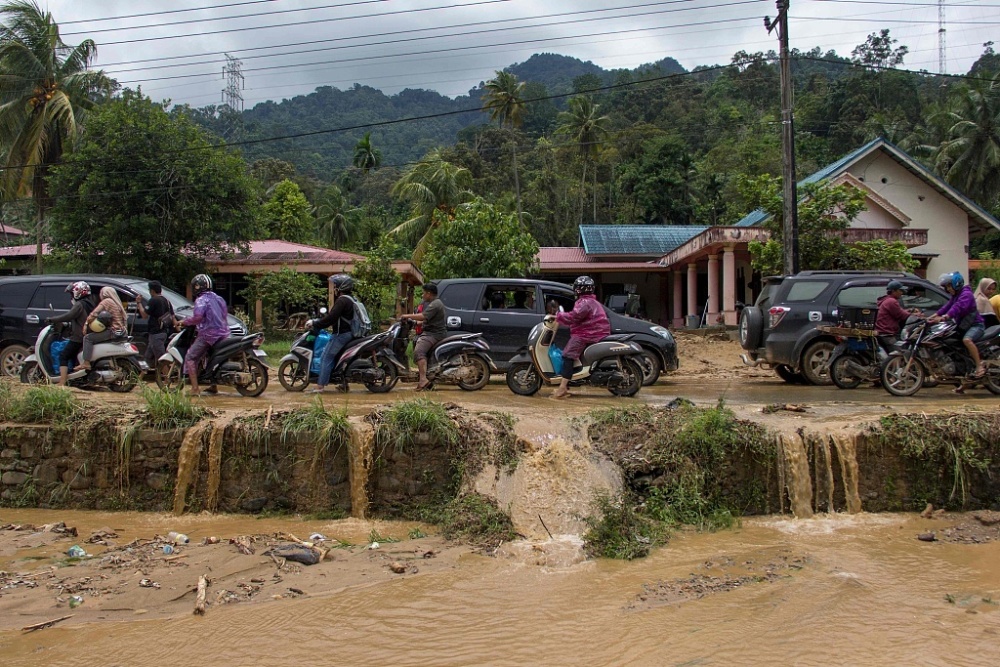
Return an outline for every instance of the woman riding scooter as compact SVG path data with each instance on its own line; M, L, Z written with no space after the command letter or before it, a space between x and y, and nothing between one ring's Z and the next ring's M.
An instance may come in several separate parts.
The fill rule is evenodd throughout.
M332 308L323 318L306 322L306 328L324 329L331 326L332 337L327 344L321 358L320 371L316 388L310 391L314 393L323 393L330 379L338 354L353 338L351 323L354 316L354 302L351 296L353 289L353 279L347 274L333 275L329 280L334 291L335 300ZM347 391L346 383L340 386L340 391Z
M551 397L560 400L571 395L567 387L574 374L574 367L588 345L598 342L610 334L610 324L604 309L595 297L595 282L588 276L580 276L574 282L573 289L577 297L573 310L568 313L560 312L555 315L558 324L570 326L570 339L562 353L563 359L561 373L562 381Z
M60 354L59 363L59 372L60 376L57 385L62 386L67 386L70 363L75 363L78 355L82 349L86 326L88 317L94 309L98 300L92 295L90 285L83 281L77 281L67 286L65 291L71 293L72 307L65 314L45 319L47 324L71 322L71 329L69 341Z
M102 288L100 294L101 300L86 319L85 323L88 330L93 329L92 323L100 317L106 317L101 314L106 312L110 317L110 323L103 324L101 329L85 335L83 339L83 362L82 367L87 370L91 369L91 364L94 346L98 343L114 339L125 334L127 327L127 317L125 309L116 290L112 287L107 286Z

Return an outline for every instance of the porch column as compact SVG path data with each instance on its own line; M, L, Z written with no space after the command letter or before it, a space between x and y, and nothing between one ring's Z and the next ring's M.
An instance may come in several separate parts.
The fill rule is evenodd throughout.
M710 254L708 261L708 299L707 326L712 326L716 325L719 314L719 259L718 254Z
M697 263L689 263L687 274L687 316L697 316L701 314L698 312L697 295Z
M734 247L730 245L724 248L723 257L723 306L725 322L726 326L736 326L738 322L735 304L736 281L735 258Z
M255 302L254 307L255 323L258 330L263 330L263 311L262 300L258 299Z
M683 272L679 271L672 271L673 288L672 297L672 315L674 327L685 327L683 304Z
M331 281L327 280L328 290L328 303L327 308L332 309L334 301L335 301L334 286Z

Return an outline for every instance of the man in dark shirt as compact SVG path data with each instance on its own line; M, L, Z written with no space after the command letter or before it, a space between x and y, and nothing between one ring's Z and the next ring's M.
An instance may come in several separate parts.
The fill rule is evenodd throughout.
M150 296L149 302L144 304L140 295L136 300L140 317L148 319L148 339L145 354L145 359L150 369L155 370L159 358L164 354L167 338L175 325L172 306L162 294L162 284L158 281L151 281L148 285Z
M887 285L886 294L877 300L878 307L875 325L875 331L885 349L889 349L894 344L902 327L910 316L919 313L918 309L906 310L901 304L901 299L907 288L898 280L892 280Z
M417 391L422 391L429 388L429 383L426 376L428 354L433 347L447 335L445 308L442 302L437 298L438 292L437 284L427 282L423 287L423 310L419 313L400 315L401 319L410 319L422 323L423 328L414 347L414 355L417 362L419 377Z

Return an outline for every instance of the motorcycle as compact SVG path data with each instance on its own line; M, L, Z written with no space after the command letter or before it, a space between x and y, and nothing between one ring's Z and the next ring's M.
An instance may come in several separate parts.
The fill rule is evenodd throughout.
M67 383L71 386L81 388L107 387L114 392L127 393L135 387L142 373L147 370L147 365L140 357L138 349L126 335L118 339L97 343L94 347L90 371L71 365ZM52 354L52 344L61 340L61 326L51 324L44 327L39 333L35 344L21 366L20 377L22 383L35 384L59 380L58 357Z
M955 384L960 387L969 387L981 383L992 393L1000 395L1000 326L990 327L976 344L987 371L981 380L968 377L976 370L975 364L965 348L956 322L949 320L933 323L922 320L905 326L901 334L901 339L883 364L881 370L881 381L887 391L896 396L911 396L918 392L928 379L940 382Z
M437 343L429 352L426 376L431 385L438 381L457 384L461 389L468 391L479 390L488 384L491 373L499 372L488 353L490 348L487 342L482 338L482 334L458 334L446 337ZM402 320L392 324L386 333L390 334L392 355L391 360L402 377L408 381L416 381L418 377L416 370L409 367L407 353L410 331L413 325L412 320Z
M605 387L615 396L634 396L642 386L643 374L641 362L643 352L640 346L628 340L632 337L618 335L612 340L606 339L588 346L584 351L569 383L570 387L585 385ZM554 317L547 316L529 332L527 345L512 358L506 377L508 387L516 394L526 396L534 395L544 384L555 385L561 381L561 375L557 373L549 353L559 326Z
M837 387L843 389L853 389L859 386L862 382L873 383L880 381L881 367L888 355L879 338L871 331L867 331L862 335L846 335L837 337L838 344L831 353L829 364L830 378Z
M259 347L263 341L263 334L258 333L242 336L225 338L212 346L205 358L205 362L198 376L198 384L203 386L216 385L234 386L241 395L251 397L259 396L266 390L268 382L268 370L266 364L266 354ZM183 361L197 334L194 327L185 327L170 338L165 352L157 361L156 382L161 390L173 390L181 388L184 381Z
M350 382L361 383L372 393L384 393L390 391L397 383L398 375L390 349L394 334L390 330L352 340L339 352L330 380L332 384L345 386ZM284 389L295 392L301 392L312 382L317 381L319 374L319 358L322 353L317 344L324 345L321 332L309 328L293 342L290 352L282 358L278 371L278 379Z

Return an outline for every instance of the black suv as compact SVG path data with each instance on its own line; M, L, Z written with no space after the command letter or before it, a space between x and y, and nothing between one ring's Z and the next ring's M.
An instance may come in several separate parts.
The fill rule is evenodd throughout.
M71 283L80 280L86 281L96 296L104 286L114 287L127 307L129 328L140 351L145 349L148 320L137 317L135 302L136 294L148 300L150 296L147 287L149 280L128 276L81 274L63 275L31 275L0 278L0 374L11 377L19 377L20 366L30 346L34 344L46 318L67 311L71 306L71 296L64 289ZM190 315L193 305L188 299L164 287L163 294L172 304L177 315L182 318ZM247 327L238 319L229 315L228 322L232 335L244 335Z
M918 308L927 313L933 313L950 298L941 288L913 274L898 272L831 271L805 271L792 276L766 278L755 304L742 309L738 329L739 341L747 352L743 356L744 364L769 366L786 382L806 382L816 385L828 385L832 383L827 370L830 354L837 343L832 336L817 329L818 325L837 325L860 310L872 311L877 308L877 299L885 294L889 280L900 280L908 289L902 300L904 308Z
M481 333L489 344L491 356L501 370L506 370L510 359L525 345L531 329L540 322L545 313L545 304L553 300L566 311L572 310L576 296L569 286L555 282L527 279L466 278L438 280L439 296L446 308L447 327L455 332ZM674 371L679 367L675 340L666 328L614 312L605 306L613 334L633 334L632 340L641 346L644 352L644 384L654 384L662 371ZM568 331L561 327L556 343L563 346L568 338Z

